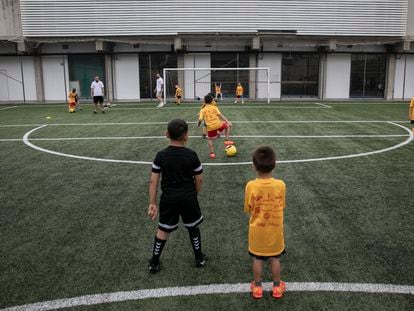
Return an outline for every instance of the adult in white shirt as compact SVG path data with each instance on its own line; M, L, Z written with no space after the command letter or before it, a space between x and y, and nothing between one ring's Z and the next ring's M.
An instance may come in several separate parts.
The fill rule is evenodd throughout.
M160 75L161 74L156 74L156 87L154 90L154 91L156 94L156 98L158 99L159 103L157 107L162 107L166 104L163 101L163 92L164 82Z
M97 113L97 105L99 102L100 106L100 111L101 109L102 113L105 113L105 110L103 106L104 88L104 84L100 81L98 76L96 76L94 81L92 82L91 87L91 97L93 97L93 102L95 106L94 113Z

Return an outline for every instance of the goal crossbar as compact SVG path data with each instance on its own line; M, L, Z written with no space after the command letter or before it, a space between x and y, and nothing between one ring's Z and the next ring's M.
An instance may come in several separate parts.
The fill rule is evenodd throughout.
M163 77L166 83L167 79L167 71L230 71L235 70L233 71L252 70L263 70L266 72L267 84L267 103L270 103L270 67L225 67L227 68L219 67L196 67L190 68L187 67L183 68L164 68L163 71ZM165 86L163 92L164 98L165 103L167 99L167 89Z

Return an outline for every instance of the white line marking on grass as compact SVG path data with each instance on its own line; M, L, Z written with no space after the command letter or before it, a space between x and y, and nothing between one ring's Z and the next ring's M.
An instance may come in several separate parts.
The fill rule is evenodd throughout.
M411 121L405 120L391 120L393 121L386 120L301 120L297 121L283 120L268 120L266 121L253 120L249 121L231 121L236 124L253 123L315 123L385 123L389 122L400 123L408 123ZM100 126L105 125L109 126L126 125L167 125L169 121L156 121L152 122L127 122L113 123L115 122L107 123L49 123L46 125L53 126ZM45 125L44 124L0 124L0 128L5 127L31 127ZM187 121L188 124L197 124L197 121Z
M295 163L312 162L321 161L342 159L358 157L365 156L382 153L396 149L401 147L409 143L413 140L413 132L407 128L401 125L389 121L385 123L388 123L394 125L403 129L409 133L408 138L404 141L400 143L387 148L372 151L363 153L354 154L339 156L319 158L302 159L294 160L284 160L278 161L278 164L285 163ZM29 135L36 131L48 125L42 125L25 133L23 137L23 142L28 146L36 150L56 155L73 158L79 159L96 161L105 162L122 163L137 164L145 164L149 165L153 163L149 161L118 160L114 159L96 158L94 157L80 156L58 152L43 148L33 144L29 140ZM227 163L223 162L206 162L202 164L205 166L228 166L245 165L249 165L253 162L249 161L250 162L231 162ZM407 135L403 136L407 138Z
M5 110L9 109L18 108L18 106L10 106L6 107L0 108L0 110Z
M333 108L331 107L323 107L301 106L267 106L269 107L263 106L226 106L222 105L224 106L220 106L220 109L234 109L234 108L238 109L242 108L243 109L320 109ZM141 107L121 108L119 107L115 109L118 110L161 110L159 109L166 110L174 110L191 109L195 109L199 110L201 108L199 107L193 106L181 107L183 106L177 107L165 107L165 106L161 108Z
M70 298L53 300L11 307L0 310L1 311L18 311L29 310L33 311L42 310L53 310L72 307L85 306L147 299L154 298L203 295L214 294L250 293L249 283L238 283L236 284L217 284L193 286L172 287L116 292L82 296ZM414 295L414 286L406 285L375 284L357 283L323 283L311 282L307 283L297 282L286 282L286 292L351 292L381 294L397 294ZM263 283L264 291L270 291L272 283Z
M320 103L316 103L314 104L319 105L326 108L331 108L333 107L325 104Z
M397 134L386 134L384 135L232 135L231 138L319 138L376 138L399 137L407 137L410 135L404 134L405 135ZM167 140L166 136L109 136L105 137L74 137L40 138L30 138L30 141L66 141L89 140L119 140L152 139L165 139ZM5 142L22 141L22 137L17 139L0 139L0 142ZM189 136L189 138L200 138L200 136Z

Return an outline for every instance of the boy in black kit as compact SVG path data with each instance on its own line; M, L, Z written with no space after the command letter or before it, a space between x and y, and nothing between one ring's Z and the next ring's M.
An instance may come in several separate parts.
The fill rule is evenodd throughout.
M183 223L188 230L195 257L196 266L200 268L205 266L207 257L201 251L201 236L198 226L203 220L197 197L197 193L201 190L203 180L202 179L203 168L196 153L184 146L188 139L188 125L184 120L176 119L168 122L168 129L166 135L170 140L169 146L157 153L152 165L152 171L150 179L149 190L150 204L149 202L148 214L154 221L158 215L157 200L157 192L160 175L162 175L161 186L162 193L160 198L159 219L158 229L155 238L152 257L149 266L150 273L157 273L160 269L160 265L159 261L161 253L170 233L178 228L179 220L179 216L181 216Z

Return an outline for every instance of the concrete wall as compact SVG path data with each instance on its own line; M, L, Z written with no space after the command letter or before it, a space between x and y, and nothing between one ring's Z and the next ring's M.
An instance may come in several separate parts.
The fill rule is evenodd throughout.
M0 0L0 39L9 39L15 37L17 38L22 36L21 18L20 9L20 0Z
M411 40L414 40L414 1L410 0L408 1L407 28L407 38Z
M281 83L280 85L281 77L282 54L267 54L263 53L258 55L258 67L270 67L270 99L280 99L281 93ZM257 99L267 99L267 84L265 83L267 79L265 71L260 70L257 75L259 83L257 89Z
M407 54L405 55L401 55L397 56L396 61L395 69L394 92L394 99L408 99L414 96L414 55Z
M0 101L16 101L20 102L27 101L36 101L36 96L35 73L34 68L33 57L0 57Z
M114 55L114 81L115 99L120 100L137 100L140 98L139 69L139 59L138 54L130 54L126 55Z
M206 94L210 92L211 88L211 75L209 71L185 71L184 76L184 98L192 100L197 97L203 98ZM211 67L211 58L209 53L204 54L184 54L184 66L187 68L206 68Z
M325 84L325 99L348 99L350 90L350 82L351 60L351 54L328 54L327 58L327 62Z

